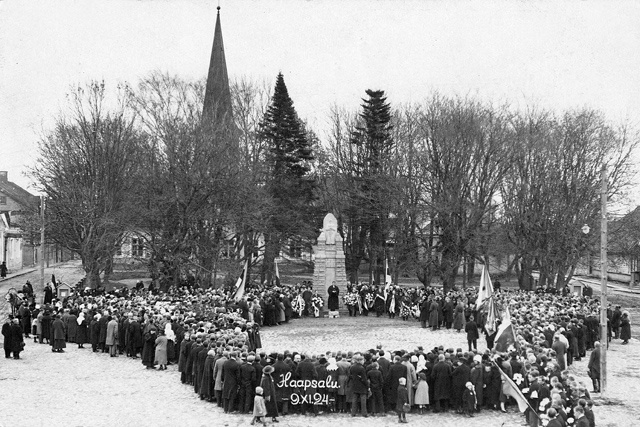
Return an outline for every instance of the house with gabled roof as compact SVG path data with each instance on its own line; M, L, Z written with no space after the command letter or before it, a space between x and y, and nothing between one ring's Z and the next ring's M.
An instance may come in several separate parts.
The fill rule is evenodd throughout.
M23 234L21 223L26 214L38 209L39 203L39 198L13 182L9 181L7 171L0 171L0 260L6 262L8 270L20 270L25 264L25 252L28 258L26 265L33 265L33 247L24 243Z

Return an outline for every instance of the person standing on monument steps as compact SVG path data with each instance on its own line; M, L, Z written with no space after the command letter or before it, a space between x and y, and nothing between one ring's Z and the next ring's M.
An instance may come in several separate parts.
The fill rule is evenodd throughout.
M334 280L331 285L328 289L328 307L329 311L337 311L339 308L339 289Z

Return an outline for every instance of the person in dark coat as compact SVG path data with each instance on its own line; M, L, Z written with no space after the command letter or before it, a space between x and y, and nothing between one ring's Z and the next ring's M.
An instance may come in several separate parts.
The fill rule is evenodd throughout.
M178 364L178 370L181 374L181 382L185 385L187 382L187 373L186 368L188 356L190 353L190 349L194 342L190 339L184 339L180 346L180 352Z
M473 316L470 316L469 320L465 326L465 331L467 334L467 340L470 353L473 349L477 351L477 341L479 337L478 328Z
M85 316L85 312L80 312L76 321L77 325L76 342L78 344L78 348L84 348L83 344L87 342L88 325Z
M254 368L251 364L255 358L254 356L249 356L246 361L240 365L240 381L238 405L238 410L242 413L250 413L253 400L256 380L256 373Z
M628 344L628 340L631 338L631 334L629 314L626 310L622 314L620 322L620 337L623 341L622 344Z
M99 340L100 328L99 319L99 315L95 314L92 319L89 326L89 337L93 352L98 352Z
M199 394L200 398L207 401L212 402L214 395L213 391L214 387L213 369L214 365L216 352L213 348L207 351L207 356L204 363L204 367L202 377Z
M284 380L288 374L290 375L291 368L288 364L284 362L284 356L281 352L277 357L276 363L273 365L274 371L272 375L276 388L276 401L283 415L287 415L289 410L288 405L291 392L291 388L284 385Z
M249 343L249 351L254 351L257 349L262 348L261 338L260 333L260 328L258 324L253 322L247 322L247 332Z
M337 311L339 308L339 289L334 280L327 290L328 294L328 311Z
M453 409L459 413L463 411L463 395L466 389L466 384L470 381L471 375L471 370L464 359L457 361L457 365L453 370L451 377L451 397L450 402Z
M77 337L77 327L78 329L77 316L75 310L74 310L69 313L69 315L66 326L68 342L72 343L76 343Z
M444 304L442 309L444 318L444 323L446 328L449 329L452 327L454 316L454 306L449 297L447 297Z
M127 351L129 355L135 359L137 358L137 354L142 352L144 344L143 333L142 327L138 321L138 317L134 316L129 323L127 333Z
M422 328L427 328L427 322L429 319L429 308L430 304L429 300L425 299L420 305L420 314L419 318L421 325Z
M318 379L317 373L313 364L310 357L308 355L303 359L301 360L297 367L295 371L295 375L297 380L313 381ZM315 392L315 387L308 387L305 389L301 389L299 393L303 396L311 396L311 399ZM303 403L300 405L301 413L305 416L309 403ZM317 415L318 411L318 406L311 404L313 413Z
M266 417L271 417L273 422L278 422L277 418L279 415L276 402L275 390L275 386L274 381L271 375L274 369L272 366L268 365L263 368L261 381L260 385L264 392L264 398L267 412Z
M0 278L5 279L8 271L6 264L7 263L3 261L0 265Z
M409 399L408 392L406 385L406 378L403 377L398 379L398 385L396 393L397 397L395 405L395 410L398 415L399 423L407 423L406 416L404 409L404 405L409 403Z
M11 335L11 341L13 356L14 359L20 359L20 352L22 352L24 347L23 330L20 324L18 319L14 318L12 322L10 331Z
M46 286L45 284L44 293L44 305L51 304L53 299L53 292L51 287L49 283L48 282Z
M445 356L441 353L438 357L438 362L435 364L431 375L434 380L434 394L435 408L434 412L439 412L442 410L446 411L451 392L451 374L452 370L450 365L445 362Z
M487 408L496 410L499 403L499 399L502 381L499 369L495 364L490 365L485 365L484 370L485 387L484 394L484 403Z
M195 384L194 383L195 363L197 358L197 355L202 348L202 338L197 338L195 343L191 346L187 360L186 366L187 380L187 384L191 385Z
M371 369L368 371L367 376L372 395L370 400L371 406L371 411L373 414L380 413L384 413L385 410L384 405L383 393L384 381L383 374L379 369L379 365L376 361L371 364Z
M29 338L31 330L31 312L25 302L21 306L19 310L20 325L24 333L25 337Z
M107 325L109 321L109 315L106 311L101 318L100 316L99 323L99 333L98 348L104 353L108 351L106 346L107 330ZM154 339L155 341L155 336Z
M349 370L349 380L352 385L352 389L354 396L351 408L351 416L356 416L358 402L360 405L361 414L365 417L367 417L367 403L369 387L369 382L366 371L363 365L364 363L364 356L357 354L352 357L353 363Z
M477 410L477 398L474 385L470 382L465 383L465 389L462 396L463 408L463 412L469 417L473 417L473 413Z
M235 352L230 352L229 358L222 366L222 375L223 387L222 394L224 405L224 413L228 413L233 412L235 403L241 378L239 363L236 361L237 353Z
M151 319L148 324L145 326L143 334L144 340L142 355L142 361L143 365L145 365L147 369L154 369L155 353L155 342L158 334L157 328Z
M52 338L51 342L53 347L51 352L64 352L63 348L66 348L65 334L65 330L64 325L59 315L55 315L55 319L52 324Z
M407 368L401 362L401 358L398 356L394 356L394 363L390 366L388 375L385 380L385 388L386 392L385 397L385 403L390 410L396 407L397 399L397 393L399 381L400 378L406 378ZM408 401L408 394L407 396L407 403Z
M51 325L52 321L51 314L49 310L44 310L41 320L41 330L42 332L39 339L39 343L42 344L46 340L46 344L50 344L51 330Z
M596 341L594 344L595 348L591 353L588 365L588 376L592 379L593 387L594 392L600 392L600 343Z
M434 299L431 303L429 309L429 325L434 331L439 328L439 313L440 307L436 299Z
M482 402L484 394L484 370L482 364L477 361L473 366L471 370L470 377L470 381L474 386L475 393L477 402ZM478 412L480 409L478 406L477 408Z
M208 355L208 346L204 344L196 356L194 363L194 380L193 384L195 394L200 392L205 362Z
M11 327L13 318L14 317L10 315L6 320L2 327L3 342L3 346L5 353L5 358L9 359L11 356L13 346L12 341Z

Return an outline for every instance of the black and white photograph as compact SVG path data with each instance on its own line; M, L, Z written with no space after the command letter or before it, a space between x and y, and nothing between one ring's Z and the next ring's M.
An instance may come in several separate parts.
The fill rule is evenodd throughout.
M446 427L640 427L640 333L635 323L640 315L640 1L619 0L0 0L0 318L4 358L0 358L0 426L211 426L366 427L405 424Z

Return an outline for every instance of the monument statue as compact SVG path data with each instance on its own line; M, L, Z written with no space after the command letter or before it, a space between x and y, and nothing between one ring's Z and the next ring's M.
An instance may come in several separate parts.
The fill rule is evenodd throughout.
M340 302L340 310L346 309L341 300L347 291L347 278L345 264L345 257L343 247L343 239L337 230L338 226L337 220L332 213L328 213L323 220L323 227L317 240L317 244L313 248L315 257L313 286L323 298L324 304L323 311L328 310L328 289L334 281L339 290Z

